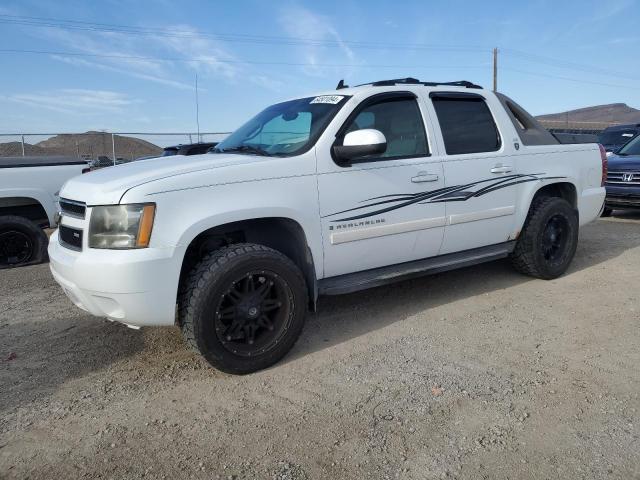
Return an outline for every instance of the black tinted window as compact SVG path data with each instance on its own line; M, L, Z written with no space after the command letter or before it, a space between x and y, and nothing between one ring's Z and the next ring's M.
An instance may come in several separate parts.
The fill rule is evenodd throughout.
M391 158L417 156L428 156L427 140L421 114L415 99L403 98L401 99L387 100L369 105L362 109L348 126L346 133L362 129L377 129L385 135L387 146L385 153L376 156L376 158Z
M498 131L492 116L484 100L480 98L469 98L439 97L433 97L433 103L437 114L443 137L447 154L451 155L497 151L500 147L500 139Z
M638 131L629 129L631 130L616 130L604 131L600 134L598 143L605 145L618 145L625 144L635 136L637 135Z

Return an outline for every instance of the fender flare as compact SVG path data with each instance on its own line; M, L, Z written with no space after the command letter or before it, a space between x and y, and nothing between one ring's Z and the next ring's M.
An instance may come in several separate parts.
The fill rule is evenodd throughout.
M55 215L55 204L57 199L47 192L45 190L32 188L25 188L15 189L8 188L10 189L0 189L0 199L5 198L27 198L35 200L41 205L47 216L50 225L55 225L54 217Z

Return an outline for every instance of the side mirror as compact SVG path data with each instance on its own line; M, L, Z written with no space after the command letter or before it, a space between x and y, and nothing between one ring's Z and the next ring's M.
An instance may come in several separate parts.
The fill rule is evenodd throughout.
M381 154L385 152L387 147L386 139L383 133L375 129L362 129L347 133L341 145L335 145L333 148L334 159L340 163L349 163L355 159L371 155Z

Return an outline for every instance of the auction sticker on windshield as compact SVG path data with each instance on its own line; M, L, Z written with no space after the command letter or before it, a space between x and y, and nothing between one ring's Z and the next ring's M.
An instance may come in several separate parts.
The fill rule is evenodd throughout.
M319 96L314 98L310 103L311 104L316 104L320 103L325 104L337 104L345 97L338 95L325 95L323 96Z

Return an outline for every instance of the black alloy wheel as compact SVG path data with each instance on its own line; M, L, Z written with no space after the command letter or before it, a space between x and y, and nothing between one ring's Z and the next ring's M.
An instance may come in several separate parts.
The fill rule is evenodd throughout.
M7 267L26 263L30 261L34 253L34 246L31 238L23 232L14 230L0 232L0 266Z
M288 328L288 321L293 302L291 289L279 275L271 271L262 270L251 272L231 282L228 289L221 298L214 315L215 332L223 346L236 355L247 356L258 355L273 347Z
M548 221L544 229L541 245L542 253L546 261L552 264L555 264L562 260L565 254L567 243L569 239L567 234L570 228L569 223L566 217L561 215L553 215Z

